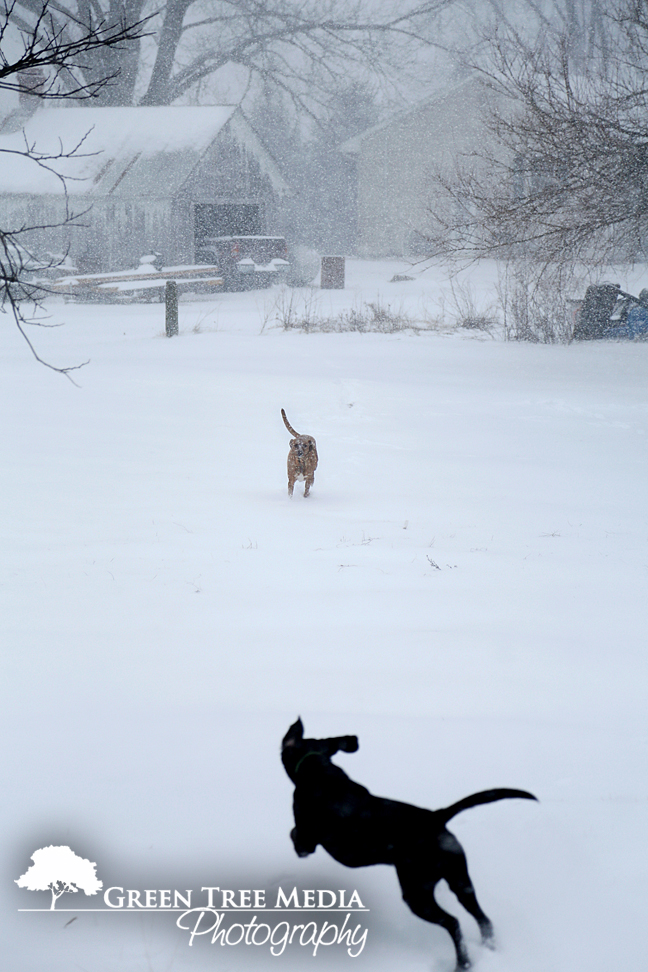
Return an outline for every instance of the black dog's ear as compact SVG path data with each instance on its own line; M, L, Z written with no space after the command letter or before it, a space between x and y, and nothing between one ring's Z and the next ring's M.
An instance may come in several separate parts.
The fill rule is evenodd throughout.
M282 742L282 748L285 748L289 746L294 746L303 740L303 725L301 720L299 717L296 722L290 727Z
M347 736L342 739L340 747L342 751L351 753L357 751L359 747L359 744L357 736Z

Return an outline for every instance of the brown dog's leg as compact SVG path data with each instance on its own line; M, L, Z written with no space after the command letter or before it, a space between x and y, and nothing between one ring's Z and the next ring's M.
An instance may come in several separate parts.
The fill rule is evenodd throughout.
M311 487L314 483L314 475L306 476L305 482L304 497L308 497Z

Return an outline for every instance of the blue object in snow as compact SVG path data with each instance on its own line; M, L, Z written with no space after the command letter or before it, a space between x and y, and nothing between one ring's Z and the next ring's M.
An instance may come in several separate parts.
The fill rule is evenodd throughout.
M628 312L624 321L619 325L608 328L604 336L631 339L641 336L648 336L648 307L638 304L633 304Z

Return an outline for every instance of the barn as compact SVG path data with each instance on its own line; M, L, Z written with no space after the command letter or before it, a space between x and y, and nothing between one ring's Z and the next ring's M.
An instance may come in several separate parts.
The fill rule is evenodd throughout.
M114 270L137 265L142 254L158 252L164 265L194 263L195 251L207 236L282 234L282 201L290 192L276 165L237 106L174 106L170 107L38 108L17 131L0 135L3 163L0 169L0 225L6 230L29 229L20 239L36 253L69 253L73 265L86 272ZM33 159L20 154L29 145Z

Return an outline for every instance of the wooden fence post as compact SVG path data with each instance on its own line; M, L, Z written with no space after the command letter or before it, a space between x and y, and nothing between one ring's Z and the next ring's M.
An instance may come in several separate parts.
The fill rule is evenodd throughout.
M176 281L171 280L167 280L165 287L165 320L166 336L170 337L179 334L178 319L178 290Z

